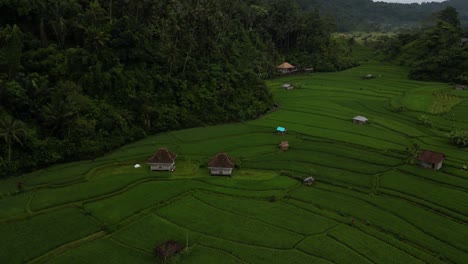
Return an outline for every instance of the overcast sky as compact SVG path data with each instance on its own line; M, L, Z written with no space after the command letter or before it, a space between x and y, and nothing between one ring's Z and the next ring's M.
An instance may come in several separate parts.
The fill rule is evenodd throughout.
M442 2L446 0L372 0L375 2L383 2L400 3L414 3L431 2Z

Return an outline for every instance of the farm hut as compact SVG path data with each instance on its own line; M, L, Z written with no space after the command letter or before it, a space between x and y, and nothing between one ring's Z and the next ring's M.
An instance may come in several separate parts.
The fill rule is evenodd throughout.
M289 145L288 141L281 141L279 145L279 148L283 151L284 151L288 150L289 146Z
M173 171L175 168L175 164L176 154L175 154L171 152L166 148L160 148L147 162L150 166L152 171Z
M462 38L461 41L461 46L468 45L468 38Z
M370 79L374 79L375 77L375 76L371 74L367 74L367 75L362 76L362 79L366 80Z
M276 67L278 71L279 72L284 74L287 73L291 73L297 71L297 69L296 67L292 65L287 62L285 62Z
M276 128L277 133L282 135L287 133L287 129L283 127L280 127L280 126Z
M293 88L295 87L290 84L284 84L281 86L283 89L290 90L295 89Z
M362 125L368 123L368 119L366 117L362 116L357 116L353 118L353 123Z
M429 168L435 170L439 170L442 166L442 164L445 159L445 154L431 151L427 150L422 150L420 155L417 159L421 162L421 166L425 168Z
M303 182L305 184L309 186L313 184L315 180L313 177L308 177L304 179Z
M230 157L225 153L219 153L209 161L208 165L212 175L227 176L231 176L233 168L234 168L235 164L232 158Z
M457 84L456 86L455 84L455 89L458 90L468 90L468 86L467 85L463 85Z
M312 67L310 68L305 68L304 71L307 72L313 72L314 70L314 68Z
M162 260L167 260L167 258L172 256L185 248L179 243L179 242L171 240L169 240L155 248L155 254Z

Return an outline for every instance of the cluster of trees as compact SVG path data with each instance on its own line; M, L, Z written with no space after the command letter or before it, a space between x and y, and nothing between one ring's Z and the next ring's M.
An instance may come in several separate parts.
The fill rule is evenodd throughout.
M442 2L434 2L428 1L424 3L420 4L415 3L411 4L389 3L381 1L365 0L298 0L299 4L306 9L316 9L325 14L329 14L335 18L337 22L337 29L342 32L357 31L390 31L398 29L418 27L424 19L428 18L432 14L441 10L449 6L455 7L461 14L460 18L464 27L468 27L468 1L464 0L450 0ZM430 22L424 20L423 24Z
M70 0L0 0L0 176L12 175L54 163L79 159L93 158L124 144L161 131L218 123L251 119L267 111L273 104L272 98L262 79L272 76L276 65L286 58L294 64L334 71L352 66L346 50L330 38L335 26L331 20L314 11L305 11L293 0L101 0L88 1Z
M452 7L448 7L443 10L435 14L435 20L434 25L423 29L405 32L401 33L394 37L384 36L370 44L381 52L387 60L392 60L403 65L410 66L410 70L409 77L413 79L422 80L443 81L463 84L467 84L468 80L468 44L463 44L462 39L468 36L468 32L464 32L459 22L457 10Z

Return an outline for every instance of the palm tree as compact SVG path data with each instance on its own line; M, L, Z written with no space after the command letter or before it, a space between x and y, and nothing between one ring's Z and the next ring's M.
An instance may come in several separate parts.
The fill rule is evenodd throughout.
M25 128L24 130L24 125L19 121L10 117L4 117L0 119L0 139L1 137L5 141L8 146L8 162L11 162L11 147L14 142L19 143L21 146L22 144L20 137L24 136L26 133Z

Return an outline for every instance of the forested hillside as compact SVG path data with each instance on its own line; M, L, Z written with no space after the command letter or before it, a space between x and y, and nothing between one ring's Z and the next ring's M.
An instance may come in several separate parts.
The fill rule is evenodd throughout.
M457 10L452 7L448 7L443 10L434 14L436 19L436 24L432 27L401 33L391 37L387 36L383 36L370 45L377 49L383 55L385 60L394 62L411 67L409 74L410 78L419 80L423 80L451 82L459 84L468 84L468 43L461 42L468 37L468 32L464 32L459 22Z
M333 22L314 11L303 11L294 0L251 1L231 0L172 1L150 0L146 1L134 0L83 1L73 0L0 0L0 176L7 176L59 162L96 157L123 144L157 132L216 123L251 119L269 110L273 105L272 99L262 79L272 76L275 66L285 59L300 66L333 71L353 66L347 51L330 38L330 34L335 30Z
M369 31L392 30L403 28L418 27L427 23L431 23L432 14L441 10L449 6L456 8L460 14L460 19L463 26L468 28L468 1L464 0L450 0L442 2L433 2L418 4L404 4L390 3L368 0L297 0L300 5L307 9L317 9L324 13L333 17L337 23L337 27L339 31Z

